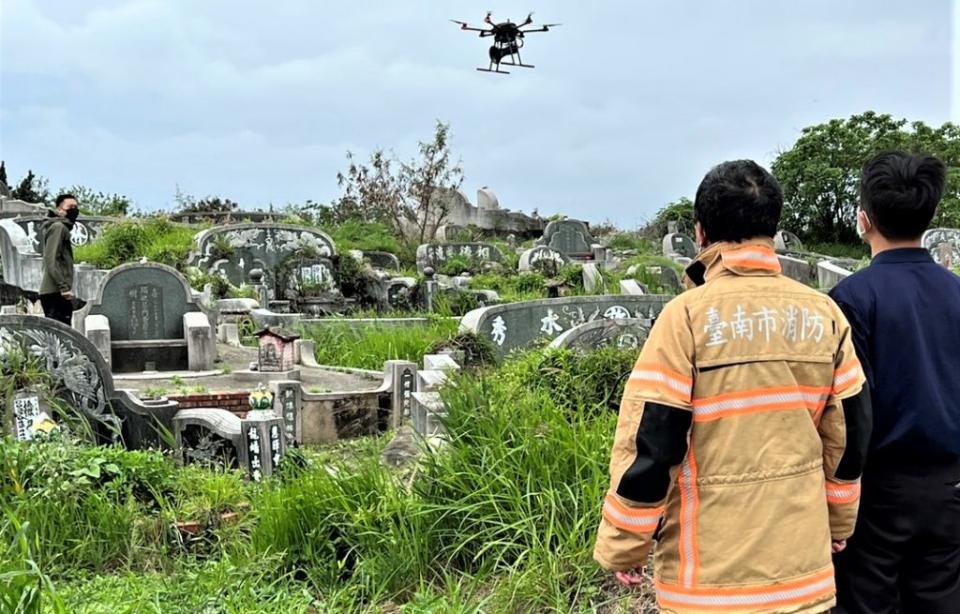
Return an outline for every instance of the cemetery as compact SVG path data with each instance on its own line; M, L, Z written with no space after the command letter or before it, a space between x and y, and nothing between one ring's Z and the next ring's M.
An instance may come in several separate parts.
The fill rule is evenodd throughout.
M11 563L0 572L0 611L103 612L266 612L655 611L651 585L632 593L611 582L590 560L592 538L607 485L608 453L623 391L639 351L666 305L690 285L685 270L699 255L690 200L671 202L638 228L504 209L490 187L481 187L474 206L453 180L431 192L367 206L369 169L353 170L340 199L318 208L315 203L246 211L217 198L171 211L101 213L83 203L71 236L75 259L72 325L44 318L39 299L49 199L24 200L0 181L0 400L3 445L0 451L0 551ZM865 247L851 240L828 240L794 209L772 244L783 276L824 292L869 263ZM956 271L960 262L960 214L949 208L922 240L938 264Z

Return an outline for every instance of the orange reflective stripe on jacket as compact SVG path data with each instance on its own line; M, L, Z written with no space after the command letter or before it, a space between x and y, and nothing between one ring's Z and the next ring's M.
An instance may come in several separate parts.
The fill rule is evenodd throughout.
M697 527L699 512L699 495L697 489L697 466L694 456L693 443L691 440L686 458L681 466L679 479L680 495L680 541L679 556L680 582L685 586L692 586L696 581L699 564L699 547L697 541Z
M628 392L642 393L645 387L652 388L674 399L685 406L689 406L692 393L693 379L689 377L653 363L638 363L631 373L626 388Z
M828 502L832 504L841 504L852 503L858 500L860 496L860 484L859 480L853 483L846 483L842 484L829 481L826 482L826 497Z
M831 594L835 591L833 567L802 580L754 588L690 588L656 581L658 599L661 605L671 607L713 609L721 610L730 609L762 608L766 609L810 602Z
M808 387L796 385L792 386L764 388L693 399L694 421L703 422L736 415L742 415L770 411L804 409L818 413L823 410L831 391L830 387Z
M627 531L645 533L654 533L664 512L664 506L652 508L632 508L623 504L612 494L608 494L604 501L602 512L605 519L615 526Z
M775 251L766 247L755 245L750 245L737 249L724 251L721 255L722 259L724 265L730 267L759 269L769 271L781 272L781 266Z
M834 382L833 386L835 394L842 394L847 391L858 385L862 377L862 369L859 360L853 358L837 369L834 375Z

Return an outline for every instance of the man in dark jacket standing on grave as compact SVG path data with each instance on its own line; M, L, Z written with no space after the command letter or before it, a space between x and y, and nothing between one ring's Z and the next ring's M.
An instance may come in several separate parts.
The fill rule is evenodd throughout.
M857 214L858 233L871 246L873 264L836 285L831 294L851 323L854 343L871 391L874 428L863 476L859 519L847 549L836 557L839 611L851 614L957 614L960 608L960 442L960 278L934 261L929 252L921 247L921 236L931 222L944 189L946 170L942 162L930 156L885 151L866 163L861 182L861 207Z
M69 194L62 194L56 198L56 210L50 212L50 219L45 220L40 229L43 260L43 275L39 291L41 304L46 317L62 322L68 326L72 325L74 265L71 237L71 232L79 213L78 203L75 197Z

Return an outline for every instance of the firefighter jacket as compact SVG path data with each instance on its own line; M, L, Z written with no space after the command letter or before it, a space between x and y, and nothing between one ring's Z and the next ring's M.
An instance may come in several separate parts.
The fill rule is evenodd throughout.
M654 325L625 388L610 462L611 486L604 500L594 557L607 570L626 570L643 566L656 539L655 580L658 602L665 613L809 613L825 611L834 604L835 590L830 541L848 538L853 532L859 499L859 480L870 435L871 419L869 394L844 315L827 296L782 275L779 261L768 238L710 245L687 270L687 280L696 286L669 302Z

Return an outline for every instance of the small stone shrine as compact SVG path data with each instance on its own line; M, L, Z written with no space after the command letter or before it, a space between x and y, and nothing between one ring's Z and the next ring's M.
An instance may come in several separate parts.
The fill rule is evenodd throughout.
M670 233L665 235L662 244L662 249L663 255L669 258L674 259L678 258L695 259L699 253L695 242L689 237L680 233Z
M285 372L293 370L296 364L294 350L295 346L294 342L301 337L297 334L281 328L267 327L254 334L258 339L258 366L260 372Z

